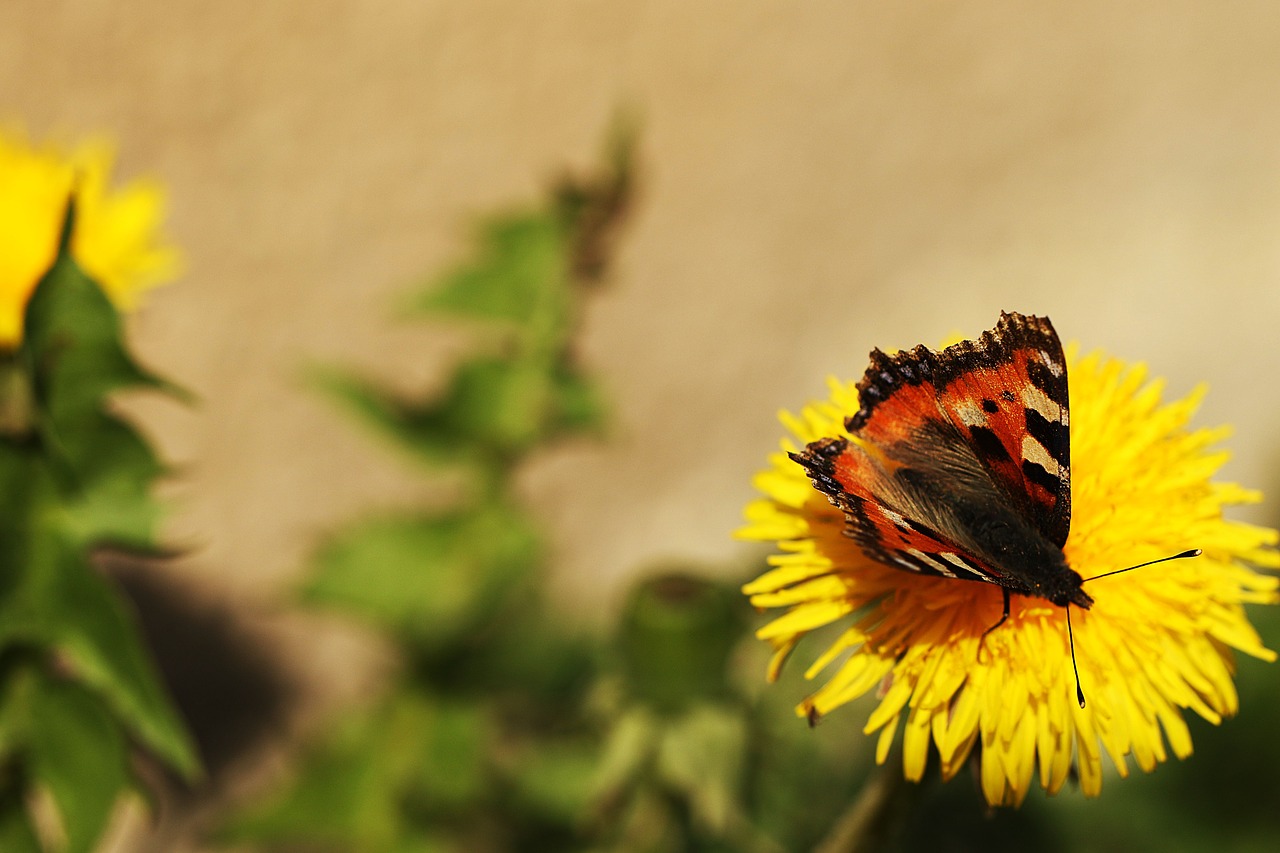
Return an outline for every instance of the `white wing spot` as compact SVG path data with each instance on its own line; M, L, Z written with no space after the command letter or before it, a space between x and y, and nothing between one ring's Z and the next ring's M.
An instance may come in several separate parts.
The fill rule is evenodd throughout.
M919 566L906 559L894 557L894 562L906 569L915 572L920 572Z
M1063 409L1038 388L1028 383L1022 388L1021 393L1022 402L1025 407L1036 411L1049 422L1060 422L1063 418Z
M1055 361L1053 357L1047 351L1041 350L1040 352L1045 366L1053 376L1060 378L1063 374L1063 365Z
M966 400L961 402L956 406L955 411L963 425L970 427L979 426L985 426L988 421L987 415L981 407L969 401Z
M947 577L955 578L956 574L946 565L931 555L913 548L906 551L911 555L931 566Z
M1042 444L1030 435L1024 435L1021 447L1023 458L1039 465L1049 472L1056 472L1059 466Z
M975 575L984 580L991 581L987 575L976 568L964 562L958 555L948 552L940 553L941 557L959 568L967 574Z
M910 526L904 517L886 507L881 507L881 510L885 516L898 527L905 530L910 529Z

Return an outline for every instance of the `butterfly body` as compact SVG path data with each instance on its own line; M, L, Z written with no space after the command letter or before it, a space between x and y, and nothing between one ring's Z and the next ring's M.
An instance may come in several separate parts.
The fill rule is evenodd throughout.
M1058 337L1046 318L1003 313L997 326L979 337L936 352L922 346L890 356L876 349L858 387L860 410L846 421L847 436L820 439L791 457L803 466L814 484L846 516L846 532L870 558L905 571L996 584L1008 595L1038 596L1056 605L1089 608L1093 602L1063 552L1070 525L1070 446L1066 364Z

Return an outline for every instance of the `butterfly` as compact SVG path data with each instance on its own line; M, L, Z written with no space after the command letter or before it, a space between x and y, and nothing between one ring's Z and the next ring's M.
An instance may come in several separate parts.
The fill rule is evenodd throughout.
M1071 523L1071 452L1067 366L1060 340L1048 318L1003 312L996 326L979 337L935 351L921 345L891 356L876 348L858 388L860 410L845 420L846 436L818 439L790 457L803 466L813 483L846 517L845 531L871 559L904 571L998 585L1004 595L1001 619L984 632L983 639L1010 618L1011 594L1039 597L1066 609L1070 631L1070 605L1089 610L1095 601L1082 587L1086 580L1070 566L1064 552ZM1085 705L1077 674L1077 695Z

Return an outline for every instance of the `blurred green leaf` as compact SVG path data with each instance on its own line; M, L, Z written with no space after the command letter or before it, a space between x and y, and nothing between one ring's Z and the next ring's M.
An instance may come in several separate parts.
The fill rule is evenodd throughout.
M518 799L524 808L540 813L571 826L582 822L596 789L598 770L598 745L592 741L574 740L569 742L549 741L538 741L529 745L516 760L513 777Z
M282 795L237 817L226 829L228 840L257 839L269 842L288 839L314 844L341 845L340 850L391 850L400 834L400 813L398 800L386 795L394 789L390 777L390 759L379 736L383 720L377 716L359 720L349 720L329 732L329 739L306 753L294 783Z
M550 321L544 335L560 335L559 325L565 320L568 284L566 258L567 236L558 218L541 212L497 216L482 225L478 237L479 249L475 259L454 269L411 303L411 307L420 311L527 324L541 315L542 322Z
M354 375L333 369L312 369L310 380L367 425L432 464L486 465L495 460L510 460L553 437L597 428L605 408L594 385L567 363L548 366L542 362L503 358L479 357L461 364L441 398L422 404L408 401Z
M119 316L99 286L84 273L66 250L75 211L69 206L62 247L54 264L38 283L26 306L24 333L16 361L5 367L10 377L4 385L12 392L29 387L29 427L40 439L40 449L54 473L62 479L67 530L87 545L109 542L138 547L148 547L159 507L150 496L150 486L165 470L135 430L107 410L108 398L117 391L146 385L180 395L180 391L137 366L124 347ZM12 369L25 369L25 381L13 378ZM14 423L12 435L21 435L21 425Z
M396 700L387 729L390 748L399 748L402 771L397 775L404 780L407 795L412 796L420 808L439 818L446 819L480 803L485 794L489 773L488 761L493 739L485 708L478 703L441 700L427 701L412 695Z
M52 641L64 654L84 683L102 695L130 730L153 751L189 780L197 775L199 766L193 746L159 681L150 660L140 643L136 626L106 582L81 562L79 555L67 549L56 572L49 620Z
M661 732L657 718L642 708L632 708L615 716L608 732L598 764L595 786L598 798L605 810L614 808L624 800L629 790L636 785L652 761L660 743Z
M31 711L34 695L37 689L35 669L31 654L16 653L11 648L6 655L0 673L0 792L22 774L17 769L18 763L31 738Z
M523 583L543 556L541 544L531 524L515 508L499 506L452 512L437 517L388 517L365 522L332 539L321 549L315 560L315 573L303 592L305 601L343 609L425 645L449 643L465 633Z
M90 853L110 817L116 796L130 784L124 738L106 710L95 697L75 685L65 682L47 681L36 691L31 710L31 768L34 781L49 788L57 808L66 839L65 853Z
M42 541L48 538L47 524L41 523L57 504L57 489L41 457L31 448L0 441L0 557L3 561L3 569L0 573L0 646L16 642L34 643L46 640L49 634L43 602L48 598L42 586L57 568L58 549L49 547Z
M302 599L361 618L389 634L401 649L404 668L391 680L385 700L305 756L298 784L276 805L238 824L241 838L336 845L338 850L404 853L443 850L578 850L578 813L594 788L593 733L583 700L602 659L600 641L575 634L540 599L546 548L533 520L512 499L516 469L529 453L563 435L597 428L605 410L597 390L577 366L571 349L579 296L602 274L628 186L619 160L606 180L565 184L536 210L496 216L482 224L475 256L454 268L411 301L413 312L487 322L484 350L459 363L441 393L420 399L396 393L339 369L312 370L311 381L365 423L430 464L463 467L469 489L455 508L434 514L403 514L373 518L341 530L318 550Z
M43 853L42 849L20 795L16 796L14 791L0 788L0 849L8 853Z
M60 828L59 853L91 853L104 829L120 794L134 785L128 769L128 734L189 779L197 773L196 753L162 688L118 595L90 564L91 549L104 543L150 548L158 507L149 490L164 468L138 433L109 410L111 396L122 389L146 386L177 392L134 363L122 340L120 319L106 296L69 256L75 210L69 202L56 260L27 300L23 338L17 352L0 355L0 672L5 677L0 702L0 849L34 849L30 817L18 817L47 793Z
M411 822L414 814L433 816L441 826L457 815L481 806L491 739L482 706L437 700L412 691L393 696L365 716L349 718L304 757L296 783L280 798L238 819L228 830L229 838L294 839L359 851L460 850L445 832L424 831L421 824Z
M477 358L461 365L455 375L448 394L437 411L416 424L420 429L429 428L436 416L458 445L474 443L498 453L515 453L526 449L542 438L551 412L551 386L543 364L492 358Z
M525 589L503 611L495 611L493 623L467 645L468 660L454 663L460 677L447 683L451 689L465 689L493 697L512 692L524 720L532 725L545 714L554 717L562 727L572 720L569 709L575 707L600 667L602 652L598 636L566 620L562 614L552 611L534 596L534 590Z
M37 285L26 305L20 355L29 365L35 380L36 403L48 416L48 427L55 435L63 429L75 429L80 418L98 412L105 397L123 388L145 385L165 387L163 382L139 368L123 347L119 316L101 289L81 270L65 247L74 224L74 211L69 207L63 242L55 263Z
M657 773L665 783L688 799L695 818L716 834L724 834L743 819L741 808L747 733L746 722L741 709L705 704L692 708L688 713L665 724L657 756Z

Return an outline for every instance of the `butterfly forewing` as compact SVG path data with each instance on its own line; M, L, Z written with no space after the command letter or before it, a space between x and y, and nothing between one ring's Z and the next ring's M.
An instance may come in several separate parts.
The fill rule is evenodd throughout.
M1070 451L1068 390L1066 364L1059 340L1048 319L1004 313L997 327L976 340L945 349L938 357L939 408L948 416L1013 505L1056 547L1064 547L1070 526Z
M860 410L845 422L851 437L826 439L795 455L818 488L847 515L847 534L873 559L911 571L992 582L1014 591L1040 594L1041 574L1066 571L1061 552L1070 524L1069 432L1066 367L1059 339L1047 319L1004 313L997 327L979 337L936 352L922 346L890 356L876 350L859 385Z

